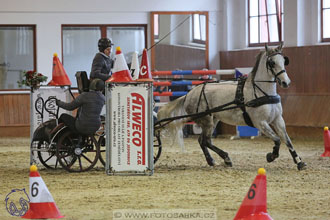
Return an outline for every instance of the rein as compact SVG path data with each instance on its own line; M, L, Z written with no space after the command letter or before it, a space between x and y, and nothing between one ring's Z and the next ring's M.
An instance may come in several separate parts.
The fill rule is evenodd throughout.
M218 112L238 108L241 106L235 105L237 106L227 107L237 103L234 101L222 105L221 105L203 112L193 113L195 114L184 115L167 118L157 121L154 125L154 129L156 130L162 128L168 124L175 120L191 117L191 120L193 120L209 115L211 115L211 113Z

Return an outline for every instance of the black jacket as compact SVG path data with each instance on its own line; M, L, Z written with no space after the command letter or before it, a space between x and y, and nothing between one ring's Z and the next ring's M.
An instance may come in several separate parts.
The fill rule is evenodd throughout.
M107 56L103 53L100 52L96 54L93 60L90 76L90 79L93 79L98 78L104 80L102 81L106 81L111 75L110 74L111 69L113 65L113 60L109 59L111 58Z

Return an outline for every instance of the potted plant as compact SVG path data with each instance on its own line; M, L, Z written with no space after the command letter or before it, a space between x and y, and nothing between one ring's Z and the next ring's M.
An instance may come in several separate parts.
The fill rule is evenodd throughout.
M24 71L23 74L22 80L17 82L19 86L20 87L24 86L28 86L35 90L36 88L37 90L40 86L40 83L43 82L47 81L47 78L49 77L42 75L44 74L39 73L35 71Z

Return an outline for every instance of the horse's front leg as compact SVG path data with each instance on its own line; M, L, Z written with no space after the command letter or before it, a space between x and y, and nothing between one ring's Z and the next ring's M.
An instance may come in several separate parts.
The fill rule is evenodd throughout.
M273 140L275 145L273 148L273 152L268 153L266 157L267 161L268 162L272 162L277 158L279 157L279 153L280 145L281 143L280 138L273 130L266 121L263 121L256 125L259 130L265 135Z
M285 123L282 117L283 116L280 116L276 118L276 119L272 124L274 128L277 133L285 142L293 159L293 160L297 166L298 170L301 170L306 169L307 164L301 160L301 158L296 152L292 144L291 140L286 131Z

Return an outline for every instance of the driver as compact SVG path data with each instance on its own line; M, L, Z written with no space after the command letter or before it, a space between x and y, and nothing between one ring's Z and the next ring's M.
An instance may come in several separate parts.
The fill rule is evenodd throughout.
M91 81L96 78L106 81L110 76L110 72L112 67L113 67L113 61L110 57L110 55L113 44L109 38L103 38L99 39L98 44L99 51L95 56L93 60L90 76Z
M83 92L70 103L66 103L56 99L56 104L63 109L71 111L78 108L77 117L74 117L70 115L65 113L61 114L61 115L58 121L59 123L63 123L69 127L73 131L77 133L88 135L93 134L100 128L101 123L100 114L103 106L105 102L105 98L101 91L104 89L104 82L100 79L95 79L90 83L89 92Z

